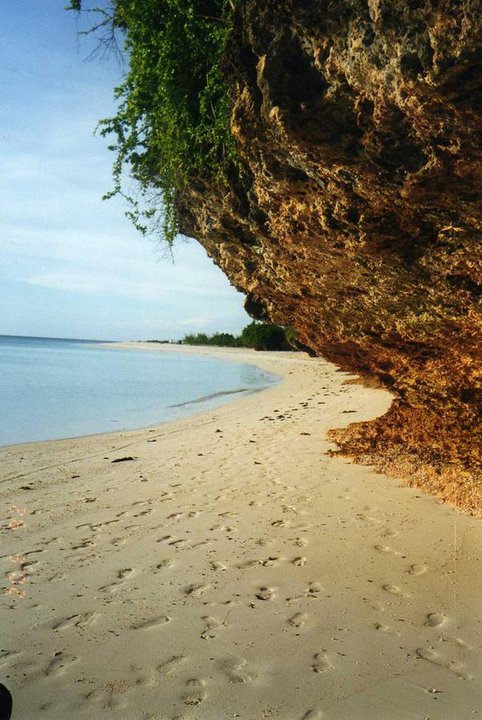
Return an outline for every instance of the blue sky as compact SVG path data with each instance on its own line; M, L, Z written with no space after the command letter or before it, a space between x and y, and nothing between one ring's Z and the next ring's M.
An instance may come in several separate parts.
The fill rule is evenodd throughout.
M198 243L181 237L174 246L174 264L156 237L142 237L124 216L125 206L121 200L101 201L102 195L112 187L111 170L114 155L106 149L107 141L93 134L97 121L114 113L113 87L121 80L122 71L114 57L85 61L92 48L92 40L78 35L79 21L74 13L64 11L67 0L3 0L0 52L0 141L1 155L0 232L0 334L109 339L180 338L189 331L238 331L251 320L242 309L243 295L235 291Z

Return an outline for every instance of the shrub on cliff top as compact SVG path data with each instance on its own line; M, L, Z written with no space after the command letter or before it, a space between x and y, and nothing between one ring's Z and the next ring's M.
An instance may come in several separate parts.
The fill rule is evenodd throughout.
M100 43L106 45L106 36L113 38L117 31L121 32L129 66L124 81L114 91L119 104L116 116L99 121L100 135L116 137L116 143L109 147L117 153L113 170L114 188L106 197L123 194L121 182L124 170L128 169L141 188L141 201L126 196L132 208L127 214L141 231L147 231L145 221L156 216L158 208L144 206L148 198L160 194L163 205L162 225L165 239L171 244L177 232L176 195L194 176L222 180L229 165L235 161L234 143L229 129L229 110L227 90L219 63L231 25L235 0L112 0L109 8L85 8L85 0L71 0L70 9L97 14L91 32L101 32Z

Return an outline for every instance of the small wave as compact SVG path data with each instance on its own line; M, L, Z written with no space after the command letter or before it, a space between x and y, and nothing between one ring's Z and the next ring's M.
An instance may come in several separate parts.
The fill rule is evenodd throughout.
M264 388L242 388L233 390L223 391L218 392L204 396L191 400L181 403L168 406L170 408L178 408L193 404L199 403L211 400L219 397L242 393L249 393L256 392Z

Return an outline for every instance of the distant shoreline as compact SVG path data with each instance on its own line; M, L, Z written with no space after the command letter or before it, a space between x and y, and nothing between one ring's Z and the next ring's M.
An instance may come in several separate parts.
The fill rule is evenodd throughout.
M143 350L157 352L184 352L188 354L194 354L218 356L224 355L227 359L232 359L237 356L246 358L246 362L256 365L263 362L263 358L279 357L280 359L287 358L294 358L299 357L306 360L307 354L299 351L272 351L254 350L249 348L239 347L231 347L204 345L192 345L171 342L167 343L154 341L122 341L118 342L108 343L109 347L118 347L122 349Z

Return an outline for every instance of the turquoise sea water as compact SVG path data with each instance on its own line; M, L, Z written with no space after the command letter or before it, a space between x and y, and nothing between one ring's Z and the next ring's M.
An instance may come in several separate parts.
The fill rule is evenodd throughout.
M143 427L194 413L273 384L277 378L251 365L179 353L146 352L116 349L90 341L0 336L0 445L70 437Z

